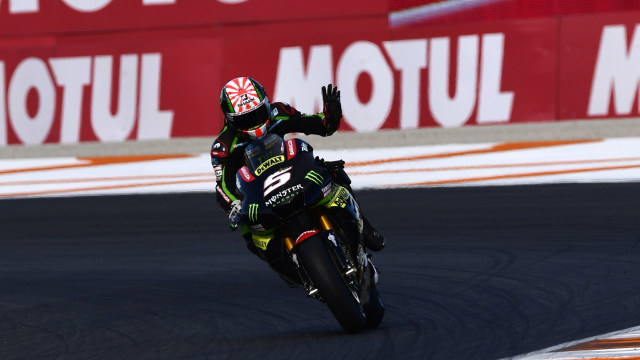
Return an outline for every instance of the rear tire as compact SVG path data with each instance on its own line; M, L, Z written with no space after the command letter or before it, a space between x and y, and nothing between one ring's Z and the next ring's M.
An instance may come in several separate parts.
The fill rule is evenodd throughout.
M305 240L298 245L298 253L301 258L307 272L322 297L333 314L344 330L351 333L359 333L367 327L367 321L365 316L363 307L359 301L355 298L330 256L321 237L317 235Z

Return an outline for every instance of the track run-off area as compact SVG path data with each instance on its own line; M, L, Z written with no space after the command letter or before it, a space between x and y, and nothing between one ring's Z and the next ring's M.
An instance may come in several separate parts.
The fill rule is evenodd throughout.
M13 159L0 159L0 359L81 359L146 358L179 359L293 358L390 359L625 359L640 357L640 273L640 138L624 138L445 145L315 151L326 160L344 159L365 214L388 237L388 247L373 258L382 271L379 288L388 310L381 327L355 336L343 333L327 309L298 290L289 288L247 250L238 234L228 230L226 219L215 202L214 178L207 153L194 154Z
M352 180L354 189L380 189L435 186L503 185L587 182L640 181L640 138L621 138L440 145L332 150L316 150L315 154L327 160L342 159L346 162L346 169ZM213 191L215 178L209 161L209 153L199 154L179 154L97 157L77 157L14 159L0 159L0 198L43 196L159 193L174 192Z

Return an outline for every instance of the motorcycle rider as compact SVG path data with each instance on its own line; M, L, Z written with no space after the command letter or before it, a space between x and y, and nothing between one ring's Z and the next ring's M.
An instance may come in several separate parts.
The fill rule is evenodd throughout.
M302 113L288 104L280 102L270 103L263 87L255 80L249 77L239 77L229 81L222 89L220 97L220 106L225 118L223 127L211 146L211 162L215 172L217 201L220 206L228 215L233 229L238 225L233 223L241 208L241 201L238 197L236 186L236 173L244 164L244 149L252 139L260 138L269 131L282 137L288 133L316 134L322 136L330 136L338 129L342 116L340 93L332 84L322 88L323 112L314 115ZM380 251L385 245L385 238L364 218L363 235L366 247L374 251ZM349 178L342 169L344 161L326 162L321 159L316 159L327 167L337 182L351 191ZM248 229L242 229L248 248L264 259L264 254L254 245ZM270 130L268 126L273 126L277 121L277 125Z

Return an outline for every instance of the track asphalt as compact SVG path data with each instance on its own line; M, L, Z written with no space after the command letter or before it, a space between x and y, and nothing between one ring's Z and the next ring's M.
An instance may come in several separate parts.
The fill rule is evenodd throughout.
M345 335L326 307L307 297L301 289L291 289L247 250L238 234L229 231L212 193L15 199L0 200L0 359L496 359L512 357L562 343L639 325L640 313L640 182L486 187L448 187L361 191L357 193L366 215L388 238L388 247L373 257L382 272L379 287L388 311L380 328L357 335Z

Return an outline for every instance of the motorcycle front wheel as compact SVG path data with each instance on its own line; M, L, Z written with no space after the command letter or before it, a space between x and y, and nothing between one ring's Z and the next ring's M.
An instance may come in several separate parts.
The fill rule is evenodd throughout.
M382 322L385 312L385 308L383 303L378 292L376 285L372 283L368 302L364 306L364 310L366 315L368 328L376 328Z
M343 277L328 252L323 240L320 236L316 235L309 238L298 245L298 253L310 278L331 311L344 330L350 333L359 333L367 327L367 321L363 307L356 295L349 288Z

